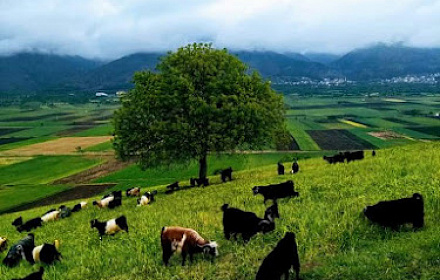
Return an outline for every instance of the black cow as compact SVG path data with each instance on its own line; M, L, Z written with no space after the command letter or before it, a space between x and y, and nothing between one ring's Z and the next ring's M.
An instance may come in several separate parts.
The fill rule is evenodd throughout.
M292 266L296 273L296 279L299 280L300 265L297 246L295 234L291 232L287 232L282 240L281 239L271 253L264 259L262 264L260 267L256 276L256 280L280 280L283 275L285 276L285 279L289 279L289 271Z
M266 186L256 186L252 189L254 194L255 195L259 194L263 195L265 204L267 200L273 200L275 203L278 198L292 197L296 197L300 194L294 190L294 183L291 179L287 181L282 183L277 184L273 184Z
M34 229L42 226L42 224L43 220L39 217L29 220L23 224L16 227L17 231L21 233L23 231L29 232L30 231Z
M424 201L422 195L418 193L414 193L412 197L388 201L382 201L372 206L367 206L364 210L364 215L371 221L385 227L390 227L396 230L398 226L408 223L411 223L414 228L420 228L424 226Z
M26 237L20 240L10 248L7 254L7 255L3 261L3 264L9 267L12 267L17 266L21 259L26 259L29 263L33 264L34 262L32 254L32 250L33 250L35 246L34 239L34 235L30 232Z
M279 216L278 211L278 207L273 205L266 210L264 219L257 217L255 213L251 212L243 211L239 209L230 207L228 204L224 204L221 208L223 212L223 225L225 238L229 240L231 235L237 240L237 234L241 234L244 242L248 242L250 238L259 232L267 233L275 229L274 219Z
M227 180L232 181L232 173L233 171L231 167L227 167L229 168L219 171L220 173L222 182L225 183Z
M284 175L285 171L285 169L284 165L280 162L279 163L278 161L277 166L278 175Z
M40 267L39 271L32 273L25 277L20 279L11 279L14 280L42 280L42 277L44 273L44 268L42 267Z
M297 160L296 158L292 165L292 168L291 173L294 174L299 172L299 165L297 161Z

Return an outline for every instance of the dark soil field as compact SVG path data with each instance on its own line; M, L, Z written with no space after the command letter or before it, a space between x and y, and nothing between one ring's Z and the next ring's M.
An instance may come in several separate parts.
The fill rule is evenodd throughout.
M56 134L58 136L70 136L75 134L79 132L87 130L96 126L97 125L93 124L87 123L88 124L81 125L77 125L70 128L66 130L61 131Z
M11 137L9 138L0 138L0 145L8 144L22 141L30 139L30 137Z
M400 119L392 117L384 117L383 119L391 122L407 125L416 125L416 123L407 121Z
M95 196L116 185L117 184L88 184L84 185L79 185L71 189L49 196L40 200L35 201L12 208L9 209L2 213L11 213L31 209L37 207L51 205L79 199L83 199L88 198Z
M368 142L363 140L352 134L346 130L308 130L307 132L312 138L319 146L323 150L354 150L373 149L376 147Z
M6 135L9 134L20 131L24 130L26 128L0 128L0 136Z
M34 121L41 120L51 118L53 117L64 116L68 115L70 113L54 113L45 115L38 116L20 117L8 118L10 119L1 120L4 122L17 122Z
M431 135L440 137L440 126L432 126L430 127L408 127L409 129L420 132Z

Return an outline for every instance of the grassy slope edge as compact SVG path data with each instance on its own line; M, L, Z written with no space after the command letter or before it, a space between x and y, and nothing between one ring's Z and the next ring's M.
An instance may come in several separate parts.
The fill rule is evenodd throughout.
M137 200L124 198L123 206L115 210L101 210L91 207L68 219L49 224L35 231L37 245L60 238L63 261L51 267L47 267L45 279L207 279L253 279L262 260L286 231L294 231L297 236L302 267L301 278L309 279L440 279L440 195L438 189L440 182L440 143L426 143L381 150L375 158L368 155L365 160L348 164L328 165L321 158L300 161L301 171L297 175L276 176L276 165L235 173L236 180L229 183L202 188L195 188L170 195L159 195L156 202L150 206L140 208L135 206ZM300 194L300 198L279 200L281 219L276 221L276 230L269 234L256 236L247 245L237 242L225 240L222 233L220 206L224 203L263 215L264 208L261 197L252 195L251 188L255 185L279 182L293 178ZM361 215L362 208L382 200L409 196L414 192L421 192L425 198L425 217L426 227L416 233L406 227L398 232L383 229L367 222ZM214 264L197 256L194 264L180 267L180 258L173 257L170 267L164 267L161 262L160 229L167 225L179 225L194 228L204 236L219 243L220 256ZM112 237L105 237L101 243L95 230L90 229L89 222L94 217L104 221L122 214L126 215L130 228L130 234L122 233ZM0 264L0 279L9 279L23 276L37 270L37 264L33 267L23 261L17 268L9 269ZM20 214L3 215L0 224L0 236L7 236L12 244L25 235L17 233L9 223ZM25 219L39 216L51 206L26 211L21 213ZM4 259L5 251L0 256Z

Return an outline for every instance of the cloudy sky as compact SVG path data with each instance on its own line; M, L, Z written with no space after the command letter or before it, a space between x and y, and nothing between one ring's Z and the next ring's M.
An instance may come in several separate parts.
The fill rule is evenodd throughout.
M402 42L406 45L424 47L440 47L440 0L0 0L0 54L9 54L18 52L35 50L60 54L79 55L91 58L109 59L140 51L159 51L168 50L195 41L206 41L213 42L215 46L233 49L249 49L297 52L322 52L343 53L355 48L367 46L378 42L391 43Z

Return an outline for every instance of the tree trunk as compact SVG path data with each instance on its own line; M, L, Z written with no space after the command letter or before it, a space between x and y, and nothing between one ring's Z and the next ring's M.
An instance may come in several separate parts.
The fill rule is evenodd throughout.
M200 158L199 161L199 179L205 179L207 175L207 155L205 155Z

